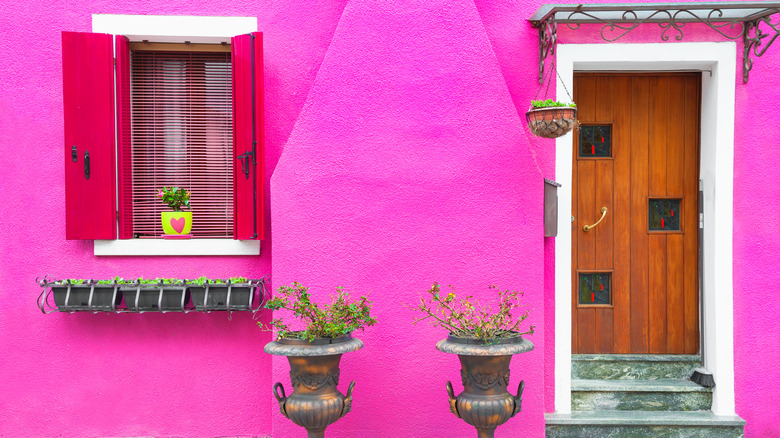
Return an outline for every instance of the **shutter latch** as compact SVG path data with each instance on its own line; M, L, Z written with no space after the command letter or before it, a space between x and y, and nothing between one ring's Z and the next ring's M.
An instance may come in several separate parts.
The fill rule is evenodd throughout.
M243 154L239 155L237 158L241 161L242 169L243 173L248 180L249 176L249 158L252 157L252 161L254 162L254 151L248 151Z

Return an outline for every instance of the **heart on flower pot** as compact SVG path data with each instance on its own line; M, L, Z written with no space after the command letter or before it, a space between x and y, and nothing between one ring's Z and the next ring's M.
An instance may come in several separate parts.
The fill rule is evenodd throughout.
M170 223L173 229L178 233L182 233L186 223L185 217L181 217L177 219L172 218L170 219Z
M192 226L192 212L162 212L162 226L163 230L166 235L187 235L190 233Z

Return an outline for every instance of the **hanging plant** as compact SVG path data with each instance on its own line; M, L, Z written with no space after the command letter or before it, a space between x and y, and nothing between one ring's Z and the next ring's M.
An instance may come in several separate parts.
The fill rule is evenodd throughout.
M557 138L566 134L572 130L577 121L576 117L577 111L576 104L549 100L539 101L533 100L526 117L529 128L534 135L545 138Z
M526 119L530 130L533 135L545 138L557 138L566 134L571 131L577 122L577 109L575 103L557 101L550 99L545 100L532 100L530 109L526 114ZM547 82L547 88L545 92L545 97L549 90L550 83L553 75L549 74ZM550 69L555 71L559 78L554 62ZM567 90L564 84L564 89L570 100L573 100ZM540 85L537 95L537 97L542 86Z

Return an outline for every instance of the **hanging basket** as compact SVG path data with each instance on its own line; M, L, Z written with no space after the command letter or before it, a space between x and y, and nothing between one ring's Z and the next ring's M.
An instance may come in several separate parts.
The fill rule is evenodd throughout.
M562 136L571 131L577 122L577 108L573 107L556 107L532 108L526 114L527 122L530 130L534 135L545 138L557 138Z

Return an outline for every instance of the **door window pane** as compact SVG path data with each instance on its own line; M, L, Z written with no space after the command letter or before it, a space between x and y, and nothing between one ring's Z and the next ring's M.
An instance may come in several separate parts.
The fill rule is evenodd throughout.
M585 305L592 304L611 305L611 273L579 273L579 303Z
M680 231L680 209L681 199L649 199L649 229L652 231Z
M581 125L579 131L579 157L585 158L590 157L611 157L611 125Z

